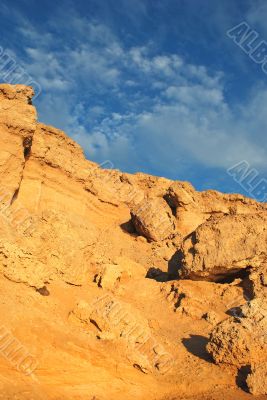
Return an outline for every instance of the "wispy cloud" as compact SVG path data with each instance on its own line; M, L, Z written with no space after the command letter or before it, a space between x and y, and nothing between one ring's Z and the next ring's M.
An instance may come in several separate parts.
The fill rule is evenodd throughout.
M73 8L73 15L66 25L62 17L57 15L49 20L45 31L20 17L17 29L20 35L24 50L23 63L30 73L39 79L44 91L43 95L38 101L40 119L65 130L84 147L88 157L100 162L110 158L116 167L128 170L144 169L173 177L177 171L189 169L196 164L205 168L226 168L244 158L253 165L264 168L267 154L267 147L261 143L266 129L267 121L264 105L267 99L267 91L265 83L252 89L251 96L234 103L227 98L227 77L220 69L190 62L180 53L160 50L155 42L149 42L133 46L128 44L108 26L93 18L81 17ZM143 6L144 2L138 2L137 14L147 17L147 7ZM121 0L122 8L127 3Z

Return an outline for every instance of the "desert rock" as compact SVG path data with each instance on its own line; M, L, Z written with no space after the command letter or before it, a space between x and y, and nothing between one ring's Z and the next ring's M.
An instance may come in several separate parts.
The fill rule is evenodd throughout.
M214 220L212 219L201 225L185 240L182 246L182 267L179 273L181 277L185 278L218 281L231 277L235 277L238 273L253 270L260 270L266 258L267 228L267 213L263 212L261 213L246 215L228 215Z
M175 232L175 220L172 214L171 208L168 205L163 199L158 198L151 200L149 199L145 200L139 204L133 209L131 211L132 221L134 225L137 232L145 237L150 240L156 241L160 241L171 237Z
M266 335L267 321L267 306L266 299L256 299L241 307L240 317L236 316L225 320L217 325L211 333L209 342L207 349L217 364L223 363L226 364L234 365L239 368L243 366L254 364L258 365L259 364L266 361L267 353L267 339Z
M81 147L61 130L39 122L32 101L33 89L20 85L0 85L0 262L1 318L0 397L38 400L42 397L52 399L93 398L102 400L184 398L199 399L218 396L227 400L243 398L243 394L236 384L235 368L250 364L252 371L247 383L252 393L265 393L258 378L264 376L264 350L266 271L266 203L259 203L242 195L225 194L210 190L199 192L189 183L141 173L131 174L114 169L110 161L100 165L86 159ZM8 348L4 348L6 337L35 360L35 370L26 378L8 356ZM205 346L212 330L209 351L219 365L212 363ZM221 368L221 363L231 366Z

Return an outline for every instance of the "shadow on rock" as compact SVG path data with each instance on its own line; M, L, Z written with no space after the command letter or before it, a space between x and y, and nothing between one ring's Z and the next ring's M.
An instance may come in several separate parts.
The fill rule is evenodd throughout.
M236 384L243 390L248 393L249 393L248 387L246 381L246 380L248 376L251 372L251 368L248 364L247 366L244 366L239 369L236 379Z
M178 279L179 277L178 272L180 268L181 268L183 255L180 249L177 251L176 251L169 261L168 264L168 270L169 280L171 280Z
M165 272L158 268L152 267L147 271L146 278L155 280L158 282L166 282L170 280L168 272Z
M198 335L190 335L190 338L185 338L181 340L183 344L190 353L197 357L210 363L212 363L213 362L211 357L207 351L206 348L208 342L208 338Z
M130 220L126 222L121 224L120 227L124 232L130 234L132 236L137 236L137 233L131 219Z

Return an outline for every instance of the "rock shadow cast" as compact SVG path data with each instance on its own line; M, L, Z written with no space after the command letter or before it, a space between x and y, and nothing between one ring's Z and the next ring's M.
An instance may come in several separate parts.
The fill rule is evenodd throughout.
M183 344L187 350L189 352L195 356L207 362L212 363L213 363L212 357L211 357L209 353L207 352L206 347L208 343L208 338L200 335L191 335L189 336L191 337L182 339Z

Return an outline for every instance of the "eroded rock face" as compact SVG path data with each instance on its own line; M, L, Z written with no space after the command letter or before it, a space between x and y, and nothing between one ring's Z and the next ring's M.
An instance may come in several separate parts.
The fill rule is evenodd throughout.
M245 215L229 215L216 219L211 219L197 228L195 232L188 237L184 242L182 246L182 267L179 273L181 278L200 279L214 281L218 281L233 276L241 271L250 270L259 270L263 264L267 256L266 246L267 240L267 213L261 211L261 213Z
M81 300L70 314L71 321L74 318L92 328L97 329L96 334L100 340L118 341L122 351L126 351L128 360L135 367L146 373L152 372L155 369L164 374L172 359L170 355L166 353L162 345L154 339L147 320L142 317L139 311L128 304L119 300L112 296L108 295L96 299L91 305Z
M1 139L0 152L0 176L1 186L0 197L4 199L9 205L15 193L19 188L22 178L23 171L25 164L25 150L31 143L37 124L36 117L37 117L35 108L30 103L33 93L33 89L22 85L0 85L0 127Z
M37 259L32 249L26 249L12 243L8 242L0 243L0 255L1 271L4 276L12 281L19 283L25 283L38 289L43 287L45 282L49 281L51 275L56 272L49 266Z
M83 301L79 302L73 311L73 314L83 322L92 323L96 326L99 331L104 332L112 332L115 337L125 337L130 342L137 343L141 343L146 337L150 335L150 331L146 320L142 318L138 311L133 309L130 305L120 301L114 297L109 295L107 295L97 299L93 304L88 304ZM135 325L138 329L134 330Z
M248 292L250 293L252 298L256 297L267 296L267 261L265 260L258 270L253 270L250 274L246 283L247 283Z
M185 280L180 280L162 284L161 290L167 301L178 315L182 316L186 316L196 320L204 319L214 326L220 321L225 319L225 312L232 308L236 307L245 302L242 288L238 286L238 284L226 287L225 285L201 281L201 282ZM214 302L216 302L216 313L214 310Z

